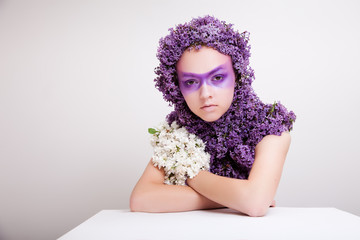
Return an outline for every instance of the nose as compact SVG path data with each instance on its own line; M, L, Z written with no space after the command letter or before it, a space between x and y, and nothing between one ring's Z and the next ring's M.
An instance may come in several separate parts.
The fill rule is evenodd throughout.
M213 94L212 87L208 85L205 83L204 83L199 90L200 90L200 98L203 99L212 98L213 96Z

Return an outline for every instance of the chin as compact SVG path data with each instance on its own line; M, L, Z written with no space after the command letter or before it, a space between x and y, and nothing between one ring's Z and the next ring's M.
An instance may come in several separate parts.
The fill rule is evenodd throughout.
M213 122L218 120L221 116L205 116L201 117L199 116L201 119L207 122Z

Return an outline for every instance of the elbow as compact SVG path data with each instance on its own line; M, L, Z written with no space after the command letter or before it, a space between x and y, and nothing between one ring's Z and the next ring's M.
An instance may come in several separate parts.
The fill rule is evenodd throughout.
M142 205L143 205L141 200L141 196L140 196L137 194L133 192L130 197L129 205L131 213L132 212L139 212L143 211L143 209Z
M252 203L248 202L248 204L246 204L242 203L237 206L230 207L251 217L262 217L266 215L268 211L269 207L270 206L265 204L259 203Z
M236 196L236 200L235 209L251 217L262 217L266 215L272 202L274 196L273 195L263 191L258 191L259 187L257 186L249 185L252 186L248 188L243 191L238 191L235 196Z
M156 208L152 205L154 205L153 202L149 196L149 194L143 192L137 191L136 191L131 194L129 203L130 211L133 212L156 212Z
M266 215L270 206L270 204L266 197L262 195L252 195L252 197L248 198L244 207L245 209L244 213L251 217L262 217Z
M135 197L132 196L134 195L131 195L129 203L129 207L131 212L137 212L138 208Z
M259 205L250 206L246 209L245 209L244 213L251 217L262 217L266 215L269 208L269 206L263 205L257 204Z
M238 203L235 207L235 209L251 217L262 217L266 215L268 211L270 205L264 196L260 196L248 195L245 197L243 196L235 201Z

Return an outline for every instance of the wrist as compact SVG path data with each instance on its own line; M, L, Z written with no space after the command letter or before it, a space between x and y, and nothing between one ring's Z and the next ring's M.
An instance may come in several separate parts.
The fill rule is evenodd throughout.
M186 181L186 185L190 187L192 187L192 184L194 177L192 178L187 178Z
M191 178L187 178L186 182L188 186L193 187L199 177L205 173L203 172L207 172L205 170L201 170L197 175Z

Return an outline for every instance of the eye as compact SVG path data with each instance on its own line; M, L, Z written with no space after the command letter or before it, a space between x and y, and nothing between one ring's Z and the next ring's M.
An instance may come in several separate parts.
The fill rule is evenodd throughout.
M220 81L224 78L223 77L222 75L218 75L214 77L213 80L214 81Z
M188 80L186 81L185 82L186 87L187 86L190 86L198 83L197 82L196 80Z

